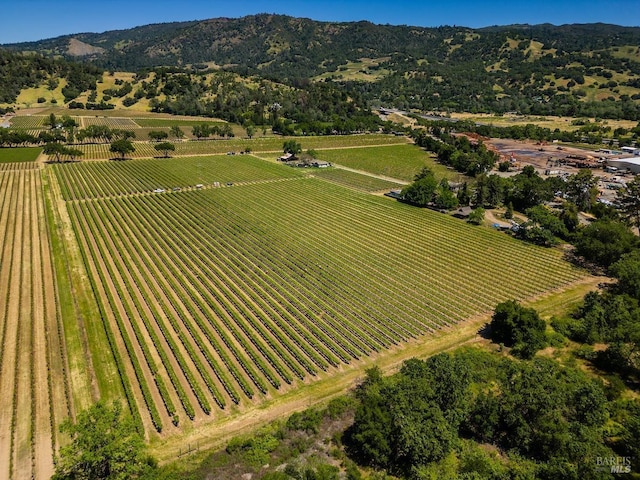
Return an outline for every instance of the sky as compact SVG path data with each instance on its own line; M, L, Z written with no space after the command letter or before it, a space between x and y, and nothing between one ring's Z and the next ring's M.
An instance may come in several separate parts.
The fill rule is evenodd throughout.
M406 25L430 27L452 25L476 28L493 25L550 23L554 24L603 22L626 26L640 26L640 0L421 0L274 0L268 1L246 0L29 0L3 0L0 6L0 44L39 40L68 34L125 29L148 24L225 17L235 18L258 13L274 13L325 21L353 21L366 20L379 24Z

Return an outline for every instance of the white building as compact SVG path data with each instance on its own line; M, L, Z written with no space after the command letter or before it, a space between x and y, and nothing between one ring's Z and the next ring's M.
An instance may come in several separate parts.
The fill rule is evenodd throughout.
M628 170L635 174L640 173L640 157L635 156L631 157L616 159L611 159L607 160L607 166L618 168L618 171L624 171Z
M632 155L636 156L640 156L640 149L632 147L629 147L625 146L620 149L624 152L623 153Z

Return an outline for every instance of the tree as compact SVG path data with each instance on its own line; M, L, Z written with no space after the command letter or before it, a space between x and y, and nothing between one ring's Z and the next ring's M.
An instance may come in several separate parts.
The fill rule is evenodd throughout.
M55 114L51 112L48 118L45 122L45 124L50 126L51 130L52 129L56 128L58 121Z
M391 471L408 474L414 466L424 465L442 459L451 449L457 436L457 424L447 418L448 409L453 406L445 400L459 393L463 400L467 398L466 375L459 384L443 386L437 393L433 388L439 380L450 380L452 375L457 378L455 367L445 359L428 364L416 359L406 361L397 379L393 381L381 377L378 369L368 370L366 380L357 388L356 395L359 401L354 423L347 434L347 440L353 449L353 453L366 463L391 469ZM439 406L440 402L447 403L445 410Z
M635 250L632 252L625 255L619 260L611 266L611 274L618 279L618 283L617 287L621 292L626 293L640 300L640 250Z
M120 154L122 159L124 160L127 153L131 153L135 151L135 148L130 140L126 139L119 139L111 143L110 148L111 152Z
M233 130L230 124L226 123L221 126L217 128L217 131L223 138L226 137L230 138L235 136L234 135Z
M193 126L192 129L192 133L199 141L202 137L203 138L209 137L211 134L211 129L209 125L204 123L202 124L198 124Z
M52 480L69 480L84 479L93 480L106 479L121 480L141 478L145 473L153 469L154 460L145 455L143 438L137 431L131 418L124 416L119 402L109 405L103 402L99 402L78 415L76 424L67 418L60 427L62 433L69 435L71 442L60 449L60 453L56 460L56 470Z
M175 151L175 145L169 142L162 142L154 146L155 150L164 152L163 153L165 158L168 158L168 152L171 151Z
M255 133L255 128L252 124L248 124L245 126L245 130L247 135L249 139L251 139Z
M43 153L49 156L54 156L56 162L60 162L61 156L65 154L65 149L64 145L56 142L51 142L53 143L48 143L44 145L43 149Z
M425 206L433 202L438 183L432 171L426 167L423 167L421 171L414 177L414 182L411 184L403 188L401 194L404 200L418 206Z
M482 224L484 222L485 212L484 208L480 207L478 207L471 211L467 220L467 222L471 224L478 225Z
M506 209L504 216L505 219L512 219L514 215L513 204L512 202L509 202Z
M526 209L552 199L554 195L549 190L549 184L544 181L532 166L525 166L521 173L512 177L512 188L507 195L506 202L512 202L516 211L525 211Z
M595 202L598 192L597 186L598 180L589 169L580 169L578 173L570 176L567 181L567 194L572 202L576 204L579 210L584 211L588 211Z
M617 191L617 201L623 217L629 224L640 228L640 176L637 176L627 183L626 187Z
M513 353L522 358L532 358L536 351L542 348L546 345L546 338L545 334L546 324L534 309L523 307L513 300L499 303L495 309L490 324L492 340L513 348Z
M290 153L295 156L296 155L302 152L302 148L300 143L295 141L296 140L290 139L292 140L288 140L283 143L283 149L284 153Z
M458 199L451 189L445 177L440 182L435 192L434 201L435 207L447 210L452 210L458 206Z
M59 162L62 156L69 156L74 161L78 156L82 156L84 152L78 149L68 147L63 145L59 143L47 143L43 148L43 153L49 156L54 156L54 161Z
M65 153L70 157L72 161L75 161L77 157L84 155L84 153L81 149L65 147Z
M568 231L564 222L560 219L559 215L547 208L541 205L540 205L529 208L525 212L530 222L541 227L542 228L550 231L553 236L567 239L568 235Z
M469 188L468 183L465 181L458 191L457 196L458 201L459 205L464 206L468 206L471 200L471 196Z
M170 127L170 132L176 139L180 139L184 137L185 135L181 128L177 125L174 125Z
M593 222L582 230L577 234L575 243L576 253L588 260L596 263L602 266L607 267L621 258L624 254L629 253L639 245L638 237L635 236L624 223L607 219L601 219Z
M564 224L566 229L569 234L575 233L579 226L579 219L577 206L571 202L564 202L562 210L559 217Z
M168 138L168 133L164 131L157 131L153 130L148 132L148 137L149 137L151 141L159 141L164 140Z

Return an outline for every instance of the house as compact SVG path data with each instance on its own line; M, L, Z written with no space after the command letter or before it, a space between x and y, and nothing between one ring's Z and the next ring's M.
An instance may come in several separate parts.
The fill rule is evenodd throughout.
M298 158L292 153L287 153L278 158L279 161L286 162L295 160Z
M624 154L628 154L636 156L640 156L640 149L632 147L626 146L620 148L622 150Z
M401 189L393 189L383 195L397 199L402 200L403 198Z
M468 218L471 213L474 210L469 206L464 206L466 207L461 207L454 213L453 214L454 217L464 219Z

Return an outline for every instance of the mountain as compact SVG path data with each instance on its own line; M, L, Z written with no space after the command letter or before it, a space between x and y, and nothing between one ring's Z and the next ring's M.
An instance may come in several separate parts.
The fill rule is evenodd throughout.
M149 25L127 30L69 35L41 41L2 46L9 51L32 52L91 63L107 70L137 71L159 67L188 68L196 72L214 68L228 70L245 75L254 75L300 88L310 81L331 80L363 96L372 104L382 104L406 109L486 111L490 112L519 111L524 113L603 116L640 119L640 28L600 24L568 25L513 25L473 29L462 27L423 27L378 25L367 22L332 23L279 15L261 14L235 19L227 18Z

